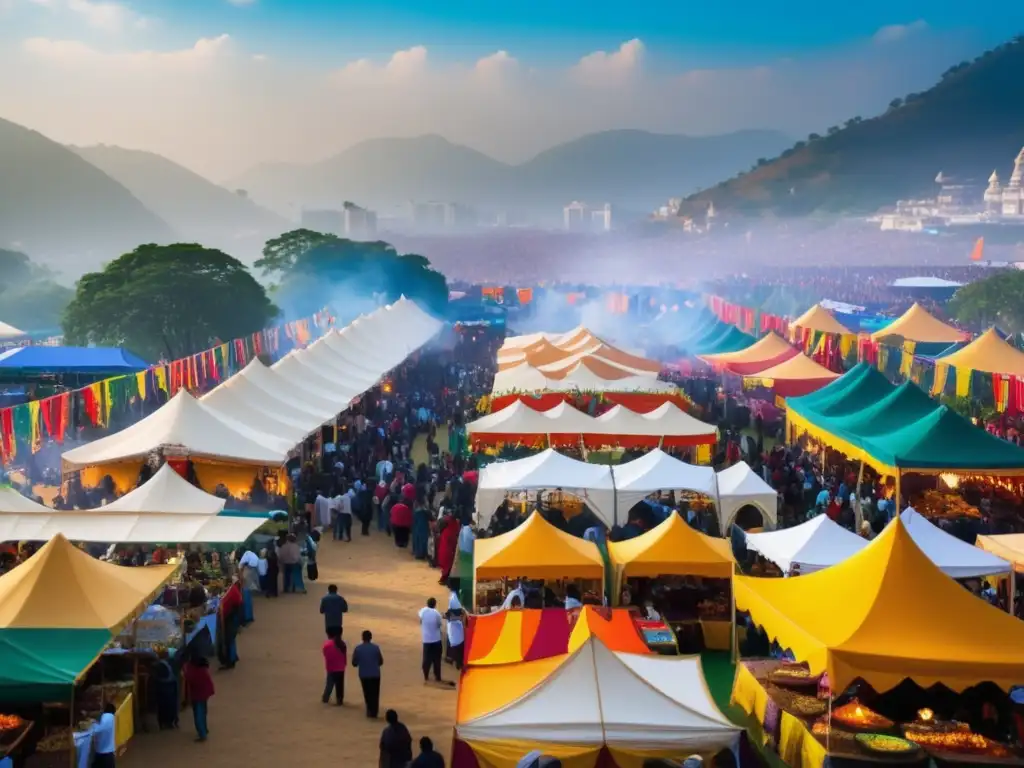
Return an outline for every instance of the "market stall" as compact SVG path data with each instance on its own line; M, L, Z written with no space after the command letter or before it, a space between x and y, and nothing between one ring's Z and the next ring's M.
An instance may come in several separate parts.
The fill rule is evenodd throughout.
M732 647L733 617L730 583L736 566L729 540L709 537L691 527L677 514L671 514L665 521L636 538L609 543L608 550L615 577L614 605L632 604L640 608L648 604L670 625L684 647L728 650Z
M716 370L741 376L757 372L772 367L798 355L799 351L773 331L752 344L738 351L713 354L704 354L699 357Z
M803 666L746 663L738 671L732 701L748 714L754 743L774 750L793 768L824 765L826 758L871 759L881 756L909 758L924 754L941 760L1017 764L1023 759L1008 744L977 733L970 724L980 722L972 715L953 723L953 714L972 707L979 698L944 697L929 689L937 683L960 695L982 683L993 683L1005 692L1024 679L1024 624L971 594L943 573L915 543L903 522L896 520L862 551L831 567L798 578L771 579L737 576L734 581L737 606ZM919 687L909 692L901 683L908 678Z
M834 315L820 304L816 304L789 324L790 336L793 343L802 344L802 339L798 337L804 332L821 333L836 335L850 335L854 333L836 319Z
M966 333L938 319L919 304L915 302L905 313L881 330L874 332L871 336L871 341L887 343L913 342L920 344L949 344L964 340L969 337Z
M720 532L726 536L739 511L747 505L759 510L767 527L776 527L778 519L778 493L745 463L741 461L717 473L717 487L719 502L718 512Z
M867 541L834 522L826 515L821 514L793 527L766 532L746 533L745 537L747 549L755 552L777 566L784 575L808 574L843 561L860 551L867 545Z
M839 374L832 371L803 354L797 354L776 365L744 375L744 387L760 387L771 390L777 398L785 398L802 396L816 391L838 378Z

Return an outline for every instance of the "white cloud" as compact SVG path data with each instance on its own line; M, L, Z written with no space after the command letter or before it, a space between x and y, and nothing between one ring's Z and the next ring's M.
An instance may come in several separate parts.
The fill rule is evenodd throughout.
M582 57L576 66L575 71L580 75L589 79L617 78L635 71L640 65L646 48L640 39L633 39L621 44L619 48L613 52L597 51Z
M918 33L925 31L928 27L927 22L922 19L919 19L907 24L894 24L881 27L875 34L873 38L876 43L882 44L898 42Z
M408 49L396 51L383 66L379 66L369 59L364 58L353 61L332 74L337 82L363 86L412 77L426 72L428 52L424 46L415 46Z
M475 73L482 77L489 78L500 78L505 74L517 68L519 63L517 59L513 57L505 50L500 50L490 55L482 58L475 63L474 68Z
M158 68L177 70L187 69L207 63L229 52L231 40L227 33L214 38L201 38L190 48L166 51L136 50L132 51L101 51L82 42L71 40L56 40L40 37L27 39L22 43L23 50L35 57L52 63L74 67L81 65L132 65L149 69Z

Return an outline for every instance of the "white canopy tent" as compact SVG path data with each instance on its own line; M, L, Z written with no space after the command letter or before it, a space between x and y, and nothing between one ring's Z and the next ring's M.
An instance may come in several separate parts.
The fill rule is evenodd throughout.
M142 459L160 448L169 455L184 455L261 466L278 466L284 463L288 453L277 447L271 447L236 430L182 389L170 401L149 416L118 432L66 452L62 456L65 467L73 469L133 459Z
M191 484L168 464L164 464L147 482L93 512L145 514L195 514L218 515L224 508L226 500L207 493Z
M329 337L325 336L313 344L301 351L300 361L304 364L317 371L321 376L340 383L359 394L374 385L381 377L381 371L372 371L350 362L348 358L338 353L324 342Z
M674 490L689 490L701 493L715 499L717 493L715 471L710 467L698 466L685 463L659 450L653 450L638 459L613 467L616 495L617 517L622 518L631 507L654 492Z
M313 358L317 360L323 359L327 365L345 372L350 372L353 377L357 378L379 377L380 371L371 367L373 363L361 355L357 349L343 338L338 330L331 330L307 348Z
M622 405L616 405L595 419L600 425L599 433L615 435L677 437L717 437L717 427L701 421L682 410L672 402L666 402L651 412L642 414L633 411Z
M789 574L793 567L797 566L801 574L811 573L842 561L861 550L867 544L866 540L832 521L827 515L822 514L794 527L767 532L746 534L746 546L777 565L784 573Z
M466 425L467 434L474 435L496 434L507 435L567 434L581 435L594 432L598 425L596 420L567 403L560 403L547 411L538 411L518 400L510 405L498 411L486 415Z
M296 350L289 353L271 366L271 370L289 381L301 383L305 391L312 392L339 404L338 412L343 411L354 397L358 396L374 385L376 378L365 382L356 383L348 379L332 380L329 374L325 376L322 368L318 371L316 367L307 362L306 350Z
M917 546L945 573L955 579L962 579L1009 573L1013 566L1006 560L965 542L942 530L911 508L907 508L900 515L901 520Z
M743 507L749 505L758 508L771 527L777 526L778 497L776 491L769 485L745 463L741 461L718 473L717 478L720 503L718 511L721 534L726 535L738 512Z
M639 392L673 392L677 390L676 385L648 376L628 376L618 379L605 379L598 376L583 364L578 362L564 378L558 379L548 378L543 372L523 361L523 363L496 373L492 387L492 394L497 395L513 392L535 392L546 391L561 392L578 391Z
M298 396L290 380L275 372L258 360L253 360L241 371L218 388L222 387L238 378L245 378L253 385L270 395L277 401L286 404L285 408L273 412L287 417L314 421L313 428L328 421L337 415L336 406L323 401L319 398L305 395ZM299 416L293 416L297 412Z
M698 656L669 657L612 652L596 638L591 638L529 692L495 710L456 725L457 737L469 742L518 741L541 745L545 743L673 748L688 751L717 751L724 748L737 750L741 729L728 721L712 700Z
M239 373L224 382L199 399L201 403L216 414L239 421L252 418L257 413L260 427L273 434L290 440L294 446L320 424L309 427L314 417L296 409L255 385L251 380Z
M549 449L535 455L517 461L492 463L480 470L476 498L476 508L482 526L486 526L508 491L549 491L559 489L578 496L600 517L611 525L614 502L614 488L611 467L581 462Z
M5 486L0 487L0 514L44 514L51 513L53 510L34 501L26 497L11 487Z

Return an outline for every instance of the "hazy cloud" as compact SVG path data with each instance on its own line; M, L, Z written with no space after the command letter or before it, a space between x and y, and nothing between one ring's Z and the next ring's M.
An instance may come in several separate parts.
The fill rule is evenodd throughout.
M928 27L927 22L922 19L919 19L907 24L894 24L881 27L874 35L874 41L881 44L892 43L901 41L914 34L925 31Z
M629 127L669 133L709 134L748 128L778 128L798 138L858 114L866 117L884 110L890 99L931 86L943 70L973 52L966 41L923 30L898 45L877 45L874 39L812 57L764 61L750 67L681 69L636 38L608 51L586 53L558 68L516 59L515 51L499 50L475 61L451 62L446 55L416 44L377 59L339 60L319 69L292 63L278 55L269 59L226 34L205 37L188 46L140 49L73 39L30 38L17 48L0 49L0 70L18 72L18 77L0 78L0 115L35 129L59 141L82 145L106 143L160 152L218 180L227 179L254 164L269 161L316 161L366 138L434 133L516 163L558 142L594 131Z

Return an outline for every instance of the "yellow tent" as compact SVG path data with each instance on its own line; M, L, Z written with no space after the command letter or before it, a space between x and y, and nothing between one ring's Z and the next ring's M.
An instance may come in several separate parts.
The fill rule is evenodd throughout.
M478 540L474 547L474 571L476 580L520 577L534 579L550 580L563 578L601 580L604 574L604 562L596 544L563 532L549 523L536 511L528 519L513 531L491 538Z
M799 354L770 368L744 377L745 381L752 384L758 384L771 388L776 388L776 394L785 397L805 395L817 390L840 376L803 354Z
M936 360L936 365L945 365L958 369L970 370L1016 376L1024 376L1024 352L1020 351L1004 340L994 328L991 328L958 351Z
M704 355L700 358L713 365L737 363L753 363L776 359L786 354L794 352L794 348L778 334L771 332L747 348L734 352Z
M687 575L711 578L730 579L734 571L735 563L729 540L710 537L692 528L677 514L671 514L667 519L651 530L637 537L623 541L608 543L610 560L623 578L652 578L664 575Z
M918 343L953 343L965 340L965 333L939 320L915 302L903 315L884 328L871 334L872 341L890 341L897 338Z
M114 635L149 603L153 595L175 572L177 566L124 567L102 562L75 547L59 533L25 562L0 578L0 629L105 629Z
M978 547L1010 562L1017 573L1024 573L1024 534L1017 533L1015 534L989 535L977 535L975 543Z
M853 333L843 325L827 310L819 304L816 304L790 324L790 328L800 328L823 333L848 335Z
M908 677L924 688L940 682L957 692L987 680L1007 689L1024 681L1024 623L975 596L943 573L917 546L900 520L896 518L874 541L858 553L824 570L790 579L734 577L736 608L749 612L753 620L799 660L809 663L812 673L827 672L833 690L844 690L859 677L879 691L889 690Z

